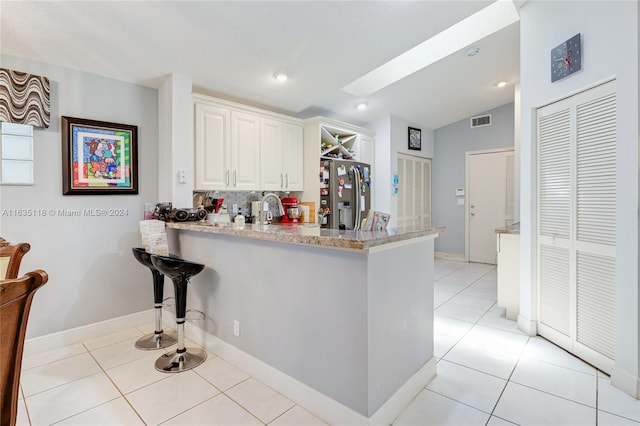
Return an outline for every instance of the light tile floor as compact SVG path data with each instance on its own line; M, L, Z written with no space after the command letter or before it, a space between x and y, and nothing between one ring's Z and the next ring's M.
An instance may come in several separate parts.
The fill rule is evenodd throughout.
M496 306L496 274L494 266L436 260L435 272L434 309L434 351L438 361L438 376L423 389L394 422L394 426L441 425L631 425L640 426L640 403L612 386L607 376L540 337L530 338L518 330L515 323L505 318L503 309ZM205 363L190 371L178 374L161 374L153 368L158 352L137 350L133 344L140 336L152 331L153 325L147 324L106 336L24 358L21 385L18 425L185 425L271 425L310 426L327 424L322 420L211 352Z

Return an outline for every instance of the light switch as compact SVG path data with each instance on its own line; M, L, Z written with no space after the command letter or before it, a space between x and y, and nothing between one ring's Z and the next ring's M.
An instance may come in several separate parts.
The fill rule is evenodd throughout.
M456 196L464 196L465 194L465 189L463 188L456 188L455 193Z
M463 198L458 198L457 201L457 205L461 205L461 206L465 204L464 201L466 200Z
M178 169L178 183L182 184L186 184L186 172L184 169L180 169L179 171Z

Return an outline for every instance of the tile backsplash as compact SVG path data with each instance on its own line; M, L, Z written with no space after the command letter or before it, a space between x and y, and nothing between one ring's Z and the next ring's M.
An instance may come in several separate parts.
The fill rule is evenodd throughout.
M261 200L262 196L271 191L194 191L193 196L194 207L198 207L198 203L201 199L205 208L211 205L210 199L215 198L224 198L223 205L226 205L228 213L232 215L232 208L233 204L238 204L238 211L244 215L251 215L251 202ZM300 193L295 192L287 193L274 191L281 199L287 197L296 197L300 199ZM270 209L275 216L277 213L277 207L274 199L269 199Z

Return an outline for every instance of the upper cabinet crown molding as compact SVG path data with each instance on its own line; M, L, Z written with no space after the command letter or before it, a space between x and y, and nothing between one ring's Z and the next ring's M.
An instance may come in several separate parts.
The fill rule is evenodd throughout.
M220 98L194 93L192 96L194 103L203 103L214 104L220 107L226 107L233 110L242 111L252 114L258 115L262 117L274 119L302 125L304 120L291 116L239 103Z

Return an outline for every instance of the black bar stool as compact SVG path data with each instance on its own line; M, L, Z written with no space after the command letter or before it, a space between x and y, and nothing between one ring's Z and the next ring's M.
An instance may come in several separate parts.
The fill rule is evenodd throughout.
M146 335L137 340L135 344L136 348L144 350L152 350L165 348L175 344L177 341L176 334L172 331L163 332L162 323L162 311L164 280L164 275L151 263L151 253L146 252L143 248L132 248L133 256L143 265L147 267L151 270L153 277L154 307L155 317L155 329L154 333Z
M175 293L176 323L177 333L178 338L177 345L177 350L163 355L156 360L155 366L156 370L163 372L179 372L188 370L197 366L206 360L207 356L204 350L197 348L185 348L184 341L184 327L186 311L187 288L190 277L198 274L204 269L204 265L191 262L176 258L156 255L152 255L151 260L154 266L162 273L166 275L173 281Z

